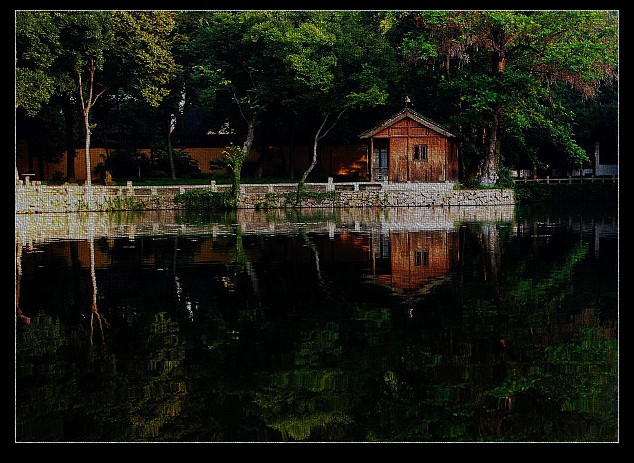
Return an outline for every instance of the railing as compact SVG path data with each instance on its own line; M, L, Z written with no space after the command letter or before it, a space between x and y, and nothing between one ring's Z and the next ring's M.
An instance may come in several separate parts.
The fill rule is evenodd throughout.
M549 184L553 183L562 184L585 183L618 183L618 175L613 177L577 177L555 178L545 177L547 178L539 178L535 179L527 178L514 179L515 183L544 183Z

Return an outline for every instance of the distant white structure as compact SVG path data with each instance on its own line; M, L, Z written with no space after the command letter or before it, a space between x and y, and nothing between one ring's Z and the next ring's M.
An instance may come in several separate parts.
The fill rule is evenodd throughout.
M594 176L618 176L618 164L600 164L600 160L599 156L600 152L600 146L599 142L595 142L595 157Z

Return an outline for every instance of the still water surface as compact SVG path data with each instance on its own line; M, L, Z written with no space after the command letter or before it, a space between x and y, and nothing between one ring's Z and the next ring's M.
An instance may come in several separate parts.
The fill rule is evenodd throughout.
M171 212L16 215L16 442L243 442L247 441L618 442L618 217L616 204L566 204L537 207L252 211L224 214Z

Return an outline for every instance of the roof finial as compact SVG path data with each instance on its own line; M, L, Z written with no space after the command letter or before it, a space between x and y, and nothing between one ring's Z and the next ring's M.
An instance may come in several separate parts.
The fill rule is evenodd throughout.
M406 95L405 98L405 109L407 112L408 108L408 105L411 101L408 95Z

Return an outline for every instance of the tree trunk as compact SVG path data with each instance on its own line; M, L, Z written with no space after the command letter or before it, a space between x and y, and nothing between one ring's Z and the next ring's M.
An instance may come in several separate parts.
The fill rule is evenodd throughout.
M298 185L298 191L304 184L308 176L316 164L317 163L318 149L318 145L319 141L325 137L336 124L346 109L342 109L337 116L331 125L324 131L324 127L331 113L327 113L324 117L324 119L321 125L317 131L314 139L313 150L312 162L308 168L304 173Z
M74 182L76 177L75 168L75 157L76 157L74 137L73 122L74 119L71 98L68 96L62 98L62 109L65 122L66 142L66 182Z
M493 116L491 129L489 135L487 150L485 157L483 169L480 179L480 182L485 185L495 185L498 179L499 162L497 153L499 128L502 118L502 103L498 101L494 104L493 111ZM506 68L506 54L505 56L507 38L503 28L497 27L492 31L492 35L494 46L494 52L492 56L491 69L492 75L499 81L504 73Z
M242 165L249 154L253 143L254 137L255 120L255 116L252 116L248 121L248 126L247 133L242 149L242 156L240 162L234 167L234 171L233 173L234 179L232 188L232 192L237 203L240 192L241 174Z
M318 145L320 137L320 133L326 121L327 115L322 125L315 135L313 147L313 152L312 159L311 163L307 169L304 173L299 183L300 185L304 185L307 178L310 173L313 169L317 162Z
M487 149L480 181L483 185L493 185L497 182L498 176L497 140L502 110L502 106L500 103L496 103L494 110L492 127L489 133L489 137Z
M15 161L15 184L17 185L19 182L19 174L17 166L17 150L16 150L14 159ZM19 106L17 102L16 103L16 110L17 110Z
M167 151L170 169L170 172L172 180L176 180L176 174L174 165L173 152L171 137L171 135L175 127L175 126L172 120L172 116L170 114L168 123L167 144Z
M84 117L85 139L85 151L86 173L86 179L85 184L87 187L91 187L91 168L90 151L90 147L91 131L89 123L89 105L84 110Z
M88 94L86 99L84 98L82 78L82 74L79 70L77 75L80 98L83 114L83 119L85 131L85 147L86 169L86 181L85 186L89 188L88 194L92 194L90 189L92 185L91 178L90 146L91 130L89 122L89 116L90 110L97 100L108 88L107 86L95 95L93 95L94 87L94 80L96 69L97 69L95 61L91 59L88 64L89 77L88 86Z

